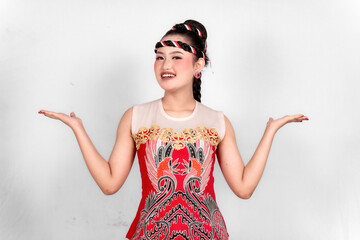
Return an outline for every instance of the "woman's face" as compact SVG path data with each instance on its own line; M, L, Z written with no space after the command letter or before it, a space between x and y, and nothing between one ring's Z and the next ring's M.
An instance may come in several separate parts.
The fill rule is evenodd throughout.
M181 89L185 88L192 89L193 75L194 77L195 72L202 70L201 64L195 63L195 55L180 48L172 47L160 47L157 52L154 67L156 78L160 86L166 91L172 91ZM185 43L190 44L187 38L181 35L171 35L164 37L161 41L171 40L174 41L180 41Z

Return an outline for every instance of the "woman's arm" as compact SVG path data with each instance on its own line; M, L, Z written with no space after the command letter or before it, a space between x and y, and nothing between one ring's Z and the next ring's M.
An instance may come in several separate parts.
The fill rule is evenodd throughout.
M108 162L99 154L86 132L80 119L76 117L74 113L71 113L70 116L62 113L57 113L41 110L43 111L38 111L49 117L60 120L72 128L76 137L86 164L92 176L104 194L108 195L113 194L119 190L125 181L129 173L133 163L136 152L134 142L131 135L131 126L132 108L129 108L124 114L120 121L117 131L116 142Z
M250 198L259 182L263 173L270 150L274 136L278 129L279 129L287 123L292 122L300 122L303 120L308 120L308 118L300 114L299 115L285 116L276 120L270 118L260 142L253 156L245 167L237 147L234 131L230 122L226 116L224 116L226 129L225 136L218 146L217 152L217 156L219 163L221 169L228 184L234 193L240 198L246 199Z

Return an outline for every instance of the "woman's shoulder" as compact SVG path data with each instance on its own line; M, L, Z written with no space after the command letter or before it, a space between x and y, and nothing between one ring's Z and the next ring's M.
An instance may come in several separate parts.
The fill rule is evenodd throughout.
M203 114L208 116L209 114L212 115L218 115L222 116L223 115L223 111L217 109L209 106L203 103L199 102L198 103L199 107L199 111Z
M224 137L225 131L225 116L223 112L207 105L199 102L198 116L201 116L201 122L205 122L207 126L215 127L218 131L219 135L221 139Z
M126 109L123 115L123 118L133 121L135 116L136 116L142 113L146 115L147 112L151 111L151 109L155 107L157 102L160 99L156 99L154 100L153 100L145 102L136 103L132 105Z
M159 104L160 99L156 99L154 100L148 101L136 104L133 105L132 110L132 133L136 133L139 128L143 126L151 126L152 123L156 117L156 113L158 112Z

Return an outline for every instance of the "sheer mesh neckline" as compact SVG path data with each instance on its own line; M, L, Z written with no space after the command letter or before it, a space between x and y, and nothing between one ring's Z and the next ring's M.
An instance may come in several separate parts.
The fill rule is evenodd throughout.
M198 110L199 102L195 100L196 104L194 109L192 113L189 115L188 116L179 118L168 115L165 111L162 104L162 98L160 98L159 100L158 98L159 106L160 110L163 116L168 119L176 121L183 121L188 120L192 118L193 118L197 111Z

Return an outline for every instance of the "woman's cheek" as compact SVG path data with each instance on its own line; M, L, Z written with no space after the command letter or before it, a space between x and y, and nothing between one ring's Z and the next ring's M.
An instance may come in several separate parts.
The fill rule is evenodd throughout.
M154 69L158 68L159 63L157 63L159 62L155 60L154 65Z
M159 72L160 65L159 61L155 61L154 66L155 75L157 72L158 70Z
M193 59L191 58L186 58L176 61L176 65L178 69L185 69L187 70L192 67L192 63Z

